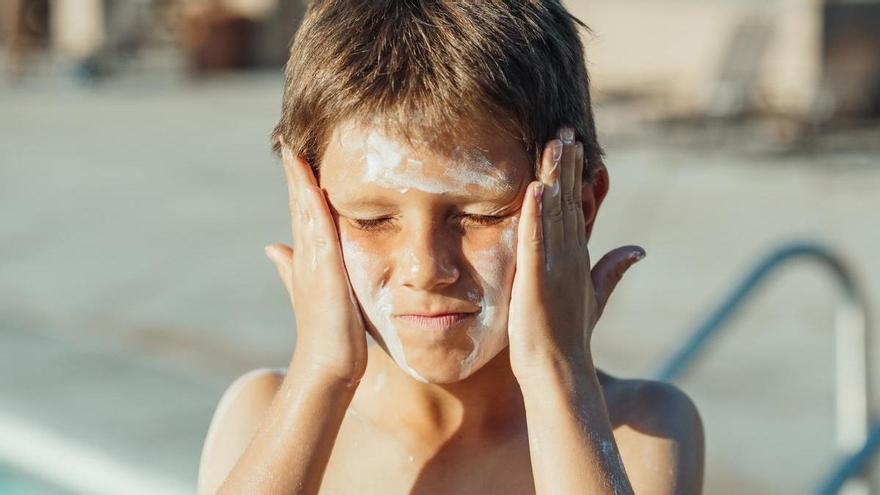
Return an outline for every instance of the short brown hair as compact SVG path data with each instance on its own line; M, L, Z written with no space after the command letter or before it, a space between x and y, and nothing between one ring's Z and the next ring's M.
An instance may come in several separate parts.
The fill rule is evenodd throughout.
M293 40L285 74L282 115L273 132L274 150L280 151L280 139L316 170L334 127L347 120L366 124L381 119L394 135L410 140L414 136L456 136L465 120L490 118L522 140L527 153L534 156L536 165L544 145L564 123L574 126L577 138L584 143L585 177L589 178L602 163L603 152L597 140L579 26L588 29L585 24L570 14L558 0L313 0Z

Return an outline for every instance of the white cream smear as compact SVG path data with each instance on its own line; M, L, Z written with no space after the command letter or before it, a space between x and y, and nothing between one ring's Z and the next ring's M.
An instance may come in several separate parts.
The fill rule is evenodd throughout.
M498 318L499 314L507 314L508 306L499 307L506 299L503 289L508 285L505 275L509 270L508 266L514 259L516 246L517 218L513 216L503 231L501 242L496 246L477 253L473 264L478 273L483 291L482 296L473 290L467 294L470 301L480 305L481 309L474 326L467 332L473 346L471 353L463 360L459 379L466 378L493 358L508 345L507 318Z
M476 187L496 193L510 190L514 186L506 180L504 175L480 149L455 149L452 161L444 170L442 175L427 175L422 161L407 157L408 151L396 141L373 129L365 137L341 143L346 147L361 147L365 157L364 162L363 179L381 186L398 190L402 194L414 189L433 194L445 194Z
M449 166L444 167L442 175L425 173L423 161L408 158L409 152L397 142L374 130L366 135L348 132L341 134L355 139L340 143L346 147L359 147L363 153L362 180L405 193L412 189L434 194L447 194L470 189L493 195L511 191L514 186L481 150L456 148ZM465 378L498 354L508 343L506 311L504 288L510 284L506 279L515 255L517 220L514 216L508 220L500 243L475 254L473 263L482 291L473 290L466 295L472 303L479 305L481 309L467 333L473 345L469 355L461 361L459 379ZM429 382L408 364L402 342L395 328L392 314L393 308L390 289L385 284L373 282L368 274L380 272L372 265L378 262L353 241L342 239L342 248L353 289L365 313L383 340L392 359L415 380ZM409 262L411 274L419 273L420 268L415 253L408 249L402 258ZM389 269L384 267L382 280Z
M428 383L415 369L408 365L401 340L394 326L393 317L393 308L390 289L384 283L376 286L370 278L370 273L375 273L374 267L376 260L365 252L356 242L342 238L341 243L345 262L352 288L368 319L382 338L391 357L400 367L418 381Z

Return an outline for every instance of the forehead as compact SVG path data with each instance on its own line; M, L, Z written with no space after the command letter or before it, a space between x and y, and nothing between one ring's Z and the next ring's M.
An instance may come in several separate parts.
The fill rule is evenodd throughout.
M405 193L412 189L433 194L472 196L472 195L505 197L515 192L533 173L533 167L523 145L508 132L493 126L475 126L462 136L430 142L417 136L407 139L395 137L379 124L369 125L346 122L335 128L327 144L321 165L321 183L327 190L361 192L363 187L382 188Z

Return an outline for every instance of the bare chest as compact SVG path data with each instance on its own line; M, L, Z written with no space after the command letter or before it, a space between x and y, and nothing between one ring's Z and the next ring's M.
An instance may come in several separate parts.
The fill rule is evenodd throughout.
M343 424L322 482L321 494L361 495L384 494L481 494L530 495L535 493L527 442L525 437L500 444L479 444L467 440L450 442L446 445L429 449L393 436L371 432L348 416Z

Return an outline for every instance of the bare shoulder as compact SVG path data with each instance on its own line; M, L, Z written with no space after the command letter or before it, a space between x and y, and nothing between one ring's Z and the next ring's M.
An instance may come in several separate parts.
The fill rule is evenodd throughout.
M627 471L636 493L649 495L698 494L702 492L704 461L704 434L702 420L695 404L682 390L670 383L648 380L615 378L601 372L599 374L615 435Z
M214 412L203 447L199 469L198 494L214 494L246 448L285 377L286 370L282 368L261 368L247 372L232 382L223 394Z

